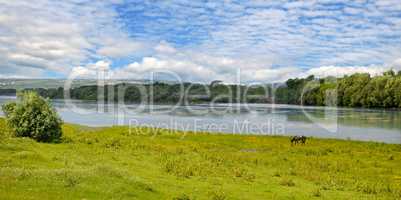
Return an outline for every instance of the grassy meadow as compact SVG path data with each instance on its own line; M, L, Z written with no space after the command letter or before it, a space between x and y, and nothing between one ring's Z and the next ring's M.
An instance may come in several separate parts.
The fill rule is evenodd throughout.
M19 138L11 137L3 119L0 119L0 199L159 199L178 200L201 199L223 200L234 199L401 199L401 145L322 139L309 139L306 145L291 146L288 137L270 136L250 136L184 133L180 132L172 133L165 130L151 131L143 127L138 132L130 133L128 127L92 128L68 124L63 126L63 142L56 144L39 143L27 138Z

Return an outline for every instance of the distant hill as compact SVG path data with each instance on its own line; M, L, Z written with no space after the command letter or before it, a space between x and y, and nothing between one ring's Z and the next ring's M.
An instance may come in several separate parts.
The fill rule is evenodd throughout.
M0 89L17 89L17 90L29 88L45 88L43 89L55 88L64 87L64 85L66 81L66 79L0 79ZM77 87L91 85L96 85L97 81L96 80L86 79L76 79L78 80L74 80L72 85L74 88ZM148 81L140 80L113 80L112 84L127 83L144 83Z

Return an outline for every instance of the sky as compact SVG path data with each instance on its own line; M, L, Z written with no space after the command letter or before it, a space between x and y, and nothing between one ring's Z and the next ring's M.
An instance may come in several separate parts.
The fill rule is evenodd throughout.
M186 81L206 82L216 80L231 82L239 78L245 82L279 82L291 78L313 75L320 77L329 76L341 76L358 72L364 72L376 75L390 69L401 70L401 3L397 0L357 0L351 1L339 0L303 1L281 0L270 1L256 0L247 1L231 0L166 0L162 1L150 0L111 0L107 1L75 0L20 0L16 1L0 0L0 78L95 78L99 71L106 71L108 77L118 79L145 79L150 77L151 72L162 73L170 77L174 76Z

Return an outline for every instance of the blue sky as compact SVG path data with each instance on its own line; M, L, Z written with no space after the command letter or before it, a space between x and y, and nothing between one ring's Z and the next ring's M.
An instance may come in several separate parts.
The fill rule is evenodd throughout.
M72 76L93 77L98 69L107 70L111 78L125 78L140 79L148 76L152 71L167 70L188 81L208 81L216 79L231 81L240 73L244 81L272 82L314 74L320 76L334 75L338 76L358 72L378 74L391 68L401 70L401 4L396 0L381 0L375 1L365 0L347 1L343 0L301 1L264 1L260 0L248 1L227 0L215 1L194 0L158 1L128 0L95 1L83 0L54 1L48 0L38 0L34 2L28 0L12 1L0 0L0 78L25 77L34 77L66 78Z

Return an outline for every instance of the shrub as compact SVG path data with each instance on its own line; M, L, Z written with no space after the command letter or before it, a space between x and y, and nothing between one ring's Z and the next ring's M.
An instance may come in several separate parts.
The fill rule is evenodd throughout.
M55 142L59 141L62 135L61 126L62 122L55 110L51 107L50 102L44 99L37 94L33 92L24 92L18 94L18 101L9 103L2 106L2 109L6 117L7 123L17 137L28 137L32 138L37 141L42 142Z

